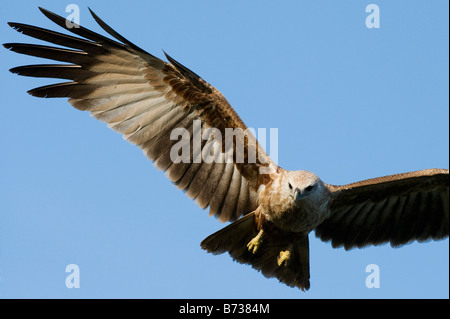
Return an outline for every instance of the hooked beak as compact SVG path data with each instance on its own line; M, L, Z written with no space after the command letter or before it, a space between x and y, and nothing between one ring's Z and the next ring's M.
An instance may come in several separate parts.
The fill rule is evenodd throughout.
M294 195L295 200L296 202L303 198L304 195L302 191L298 188L296 188Z

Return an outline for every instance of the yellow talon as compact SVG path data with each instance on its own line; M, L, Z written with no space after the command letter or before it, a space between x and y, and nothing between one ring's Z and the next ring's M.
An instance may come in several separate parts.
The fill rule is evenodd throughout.
M285 267L288 263L290 258L290 250L280 251L278 258L277 257L277 262L278 266L282 266L284 263Z
M262 228L257 235L252 239L251 239L247 245L248 251L254 253L252 254L256 254L260 247L263 241L262 238L263 232Z

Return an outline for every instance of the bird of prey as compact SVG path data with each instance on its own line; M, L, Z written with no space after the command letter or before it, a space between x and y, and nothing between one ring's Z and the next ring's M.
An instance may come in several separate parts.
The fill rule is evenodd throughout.
M449 236L449 169L430 169L375 178L341 186L327 184L313 173L306 171L287 171L273 162L222 94L196 74L166 54L168 62L163 61L130 42L110 27L91 11L93 18L114 40L77 25L66 24L66 19L40 7L43 14L53 22L78 36L65 34L21 23L8 23L12 28L26 35L55 44L61 47L7 42L3 47L18 53L59 61L66 64L44 64L15 67L10 72L25 76L65 79L69 81L36 88L27 92L33 96L47 98L66 97L73 107L86 112L123 135L125 139L141 148L145 154L178 188L182 190L202 208L206 208L222 222L231 221L229 225L203 240L200 247L214 254L228 252L235 261L250 265L267 277L276 277L284 284L306 290L310 288L309 253L308 234L313 231L322 241L331 241L332 246L348 249L388 243L395 247L414 241L439 240ZM188 160L174 161L170 151L178 145L194 148L196 132L205 133L212 129L210 136L201 139L200 152L190 152ZM180 139L170 136L178 128L190 133ZM228 143L224 140L228 128L238 131ZM202 160L205 153L214 155L214 161Z

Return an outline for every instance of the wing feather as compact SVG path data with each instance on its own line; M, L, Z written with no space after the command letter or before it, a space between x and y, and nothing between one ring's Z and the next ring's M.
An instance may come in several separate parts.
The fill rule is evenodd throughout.
M77 36L70 35L20 23L8 23L12 28L26 35L65 48L34 44L14 43L3 44L7 49L22 54L64 62L70 64L45 64L16 67L11 72L25 76L65 79L71 81L38 87L29 91L31 95L39 97L67 97L71 105L80 110L87 111L95 118L105 123L112 129L122 134L126 140L140 147L148 158L152 160L157 168L165 172L170 180L203 208L210 207L210 213L223 221L233 220L257 207L257 188L269 179L259 177L259 168L263 166L275 167L243 122L220 92L197 75L165 53L169 63L163 61L139 48L115 31L91 11L92 15L98 24L116 40L108 38L83 27L67 28L65 18L41 8L43 14L56 24ZM189 163L171 161L170 150L177 143L184 143L193 150L193 120L201 121L201 134L208 128L218 128L222 134L222 143L201 141L201 153L190 154ZM225 148L225 128L240 129L245 132L240 138L246 142L244 154L256 153L257 163L249 164L235 162L225 162L225 158L236 158L231 153L236 151L236 141L229 150ZM171 140L170 134L174 128L185 128L190 134L190 141ZM210 154L212 146L221 159L208 164L202 160L202 154Z
M326 242L330 240L334 248L343 246L348 249L370 245L378 245L389 242L393 246L400 246L415 240L420 241L441 239L449 236L449 171L444 169L430 169L376 178L342 186L327 185L332 194L329 216L316 229L316 235Z

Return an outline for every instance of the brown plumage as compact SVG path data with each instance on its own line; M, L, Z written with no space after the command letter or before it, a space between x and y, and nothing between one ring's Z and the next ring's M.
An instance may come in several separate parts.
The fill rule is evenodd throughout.
M67 63L22 66L9 70L19 75L65 79L70 81L36 88L29 91L31 95L39 97L67 97L71 105L108 124L110 128L122 134L125 139L141 148L146 156L181 190L222 221L236 221L205 239L201 244L202 248L215 254L227 252L238 262L249 264L267 277L275 277L285 284L306 290L310 287L308 234L313 230L320 239L331 242L334 248L343 246L347 249L387 243L397 246L416 240L442 239L449 236L449 184L448 169L433 169L381 177L343 186L335 186L324 183L315 174L305 171L288 171L276 165L265 152L222 94L196 74L166 54L169 62L165 62L139 48L112 29L91 11L98 24L116 40L109 39L82 27L69 29L64 18L40 8L43 14L58 25L79 36L72 36L20 23L8 23L11 27L26 35L68 48L16 43L3 44L5 48L15 52ZM192 150L186 161L173 161L171 152L176 145ZM173 139L170 134L180 128L189 133L187 138ZM202 139L196 153L195 137L207 133L208 139ZM233 129L234 135L230 142L225 137L228 129ZM204 161L204 154L212 154L214 161Z

